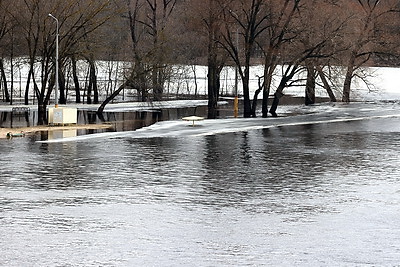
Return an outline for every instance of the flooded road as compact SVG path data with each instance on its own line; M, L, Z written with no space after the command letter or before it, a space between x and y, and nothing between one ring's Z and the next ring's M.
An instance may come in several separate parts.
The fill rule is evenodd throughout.
M165 130L175 126L174 121L155 125L150 135L145 131L131 132L124 135L51 143L39 143L31 139L0 140L1 161L0 180L0 266L365 266L393 266L399 264L400 252L400 127L400 105L391 103L332 107L328 112L325 106L311 113L299 116L248 122L238 121L237 132L218 121L212 130L206 130L213 123L207 122L194 129L195 135L186 134L165 136ZM351 120L361 116L370 116L364 119Z

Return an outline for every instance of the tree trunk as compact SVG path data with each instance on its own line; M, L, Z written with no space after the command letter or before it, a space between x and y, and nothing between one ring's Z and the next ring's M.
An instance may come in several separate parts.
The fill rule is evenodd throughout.
M98 94L97 78L96 73L96 69L94 60L90 60L89 62L90 66L90 73L89 77L91 86L91 88L93 91L94 100L93 102L94 104L98 104L99 103Z
M47 124L47 118L46 113L47 105L44 103L39 103L44 101L39 101L38 108L38 125L43 125Z
M276 63L275 65L276 58L277 57L273 56L274 52L274 48L271 43L265 56L264 69L264 74L263 91L262 112L262 117L266 118L267 116L268 118L268 104L273 75L276 68Z
M92 86L91 71L91 66L89 66L89 76L88 74L89 83L87 89L87 94L86 92L87 101L86 99L87 104L92 104L92 100L91 98L92 92L92 88L93 84Z
M263 84L262 86L261 81L262 77L258 77L258 89L255 91L254 96L252 101L251 114L252 117L256 117L256 113L258 97L259 94L263 88Z
M217 117L218 99L220 87L220 83L219 79L220 79L219 69L216 61L213 61L208 63L208 112L208 119L214 119Z
M32 60L29 65L29 70L27 80L25 91L24 99L24 103L25 105L29 105L29 94L30 82L33 77L33 70L34 66Z
M264 118L268 117L268 104L270 92L270 90L272 79L272 75L269 75L269 73L267 73L267 76L264 76L263 94L262 107L262 117Z
M65 81L65 75L61 68L59 68L59 73L58 82L57 80L59 87L59 103L62 104L66 104Z
M193 76L194 80L195 90L194 95L195 93L195 99L197 99L198 91L198 85L197 78L196 69L196 65L192 65L192 69L194 77Z
M355 63L356 60L357 50L354 50L350 58L348 63L346 72L345 77L343 88L342 102L349 103L350 103L350 98L351 84L353 76Z
M72 71L75 88L76 102L77 103L81 103L80 91L80 87L79 80L77 72L77 68L76 64L77 64L75 57L73 57L71 58L72 62Z
M220 80L219 82L221 68L219 68L218 59L218 43L217 38L219 31L217 22L217 18L215 12L216 4L216 0L209 1L210 6L209 13L209 20L208 45L208 55L207 59L208 71L207 77L208 81L208 113L207 117L210 119L215 119L218 114L218 101L220 86Z
M133 81L140 80L145 74L146 76L146 71L145 71L141 68L138 70L143 71L139 73L137 69L132 70L132 71L129 78L116 90L108 97L105 99L99 107L97 111L97 113L100 117L103 112L106 105L110 102L117 96L119 95L119 94L125 87L133 85Z
M243 86L243 94L244 100L243 98L244 112L244 118L248 118L251 117L252 113L251 112L251 103L249 95L249 75L245 74L242 78ZM248 72L248 71L249 70L245 71Z
M315 74L315 69L313 65L312 64L308 64L307 69L307 78L305 92L305 105L308 105L315 104L315 88L316 84L315 79L316 81Z
M139 83L139 101L143 102L147 102L147 101L149 97L149 92L147 83L146 78L144 74L141 74L137 79Z
M0 59L0 65L1 77L3 82L4 88L4 93L6 102L10 102L10 95L8 90L6 74L5 75L4 64L3 59Z
M289 81L292 79L298 68L298 67L297 63L296 65L288 66L285 72L285 73L281 79L280 83L274 95L274 99L269 112L273 117L277 117L277 115L276 111L279 104L280 98L284 97L283 91Z
M162 76L162 72L161 67L158 63L153 66L152 75L153 93L155 102L156 101L161 101L162 99L163 93Z
M333 102L337 102L337 100L335 94L334 94L332 89L321 67L319 66L316 67L319 77L320 77L325 88L330 98L330 101Z
M110 102L117 96L118 96L121 91L126 87L129 82L130 81L126 81L116 90L108 97L105 99L99 107L97 111L97 114L102 114L106 105Z
M256 112L257 106L258 96L262 89L263 88L260 88L255 91L254 96L252 101L251 114L252 117L256 117Z
M50 79L48 89L43 101L39 100L39 97L38 100L40 102L46 102L50 100L51 94L52 93L55 86L55 79L54 81L55 76L52 76L54 77Z
M51 93L52 90L50 89L47 90L47 95L45 95L45 90L43 89L47 86L43 83L42 82L41 89L43 90L39 90L39 88L37 84L33 74L32 75L32 80L34 85L34 89L37 97L38 103L38 123L39 125L43 125L47 123L46 109ZM53 80L53 85L50 85L50 87L54 87L54 78ZM44 80L48 80L46 76Z
M351 82L353 74L352 70L349 67L346 72L344 84L343 91L342 102L349 103L350 103L350 98Z
M163 90L161 85L157 84L156 84L153 89L154 91L154 100L156 101L160 101L162 100Z
M89 77L89 84L87 90L87 101L86 99L87 104L92 104L91 93L92 95L92 82L90 76Z
M99 95L97 81L97 77L94 71L93 73L93 77L92 75L93 83L92 81L93 86L94 100L94 104L98 104L99 102Z
M276 111L279 104L280 98L281 98L285 95L282 93L283 87L281 90L278 88L274 95L274 98L270 109L269 112L273 117L277 117L277 115Z
M87 59L89 66L89 84L87 90L87 104L93 104L91 103L97 104L99 103L98 94L97 80L95 63L93 59L92 58L88 58L90 59ZM93 96L94 98L92 103L92 91L93 92Z

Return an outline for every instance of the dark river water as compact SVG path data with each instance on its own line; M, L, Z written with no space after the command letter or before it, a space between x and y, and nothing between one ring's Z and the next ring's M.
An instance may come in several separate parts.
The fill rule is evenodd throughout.
M0 141L1 162L0 177L0 266L394 266L400 264L400 116L383 116L360 120L340 121L338 111L325 116L336 121L328 123L309 123L294 125L296 117L280 119L287 124L276 127L206 135L136 138L131 135L68 142L39 143L29 138ZM400 105L396 104L386 108L379 107L379 114L400 114ZM375 112L376 106L362 107ZM360 106L350 110L358 114ZM312 119L305 114L301 120Z

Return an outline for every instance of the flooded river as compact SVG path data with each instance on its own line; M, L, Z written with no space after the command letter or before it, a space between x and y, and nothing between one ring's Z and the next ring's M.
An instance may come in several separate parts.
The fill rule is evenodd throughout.
M154 125L152 135L146 136L146 131L65 142L39 143L33 138L0 140L1 161L0 184L0 266L393 266L400 263L400 104L390 103L333 107L328 113L325 106L319 112L276 119L238 120L238 129L226 129L223 120L214 123L220 130L209 133L207 121L195 128L196 134L165 136L165 126L176 127L171 123Z

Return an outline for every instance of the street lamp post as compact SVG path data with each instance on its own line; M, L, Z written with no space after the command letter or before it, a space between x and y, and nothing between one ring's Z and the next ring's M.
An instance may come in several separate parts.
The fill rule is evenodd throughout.
M51 14L48 15L56 21L56 55L55 66L56 70L55 77L55 108L59 107L58 106L58 91L59 87L58 82L58 74L59 62L58 64L59 58L59 47L58 49L59 43L59 22L57 18Z

